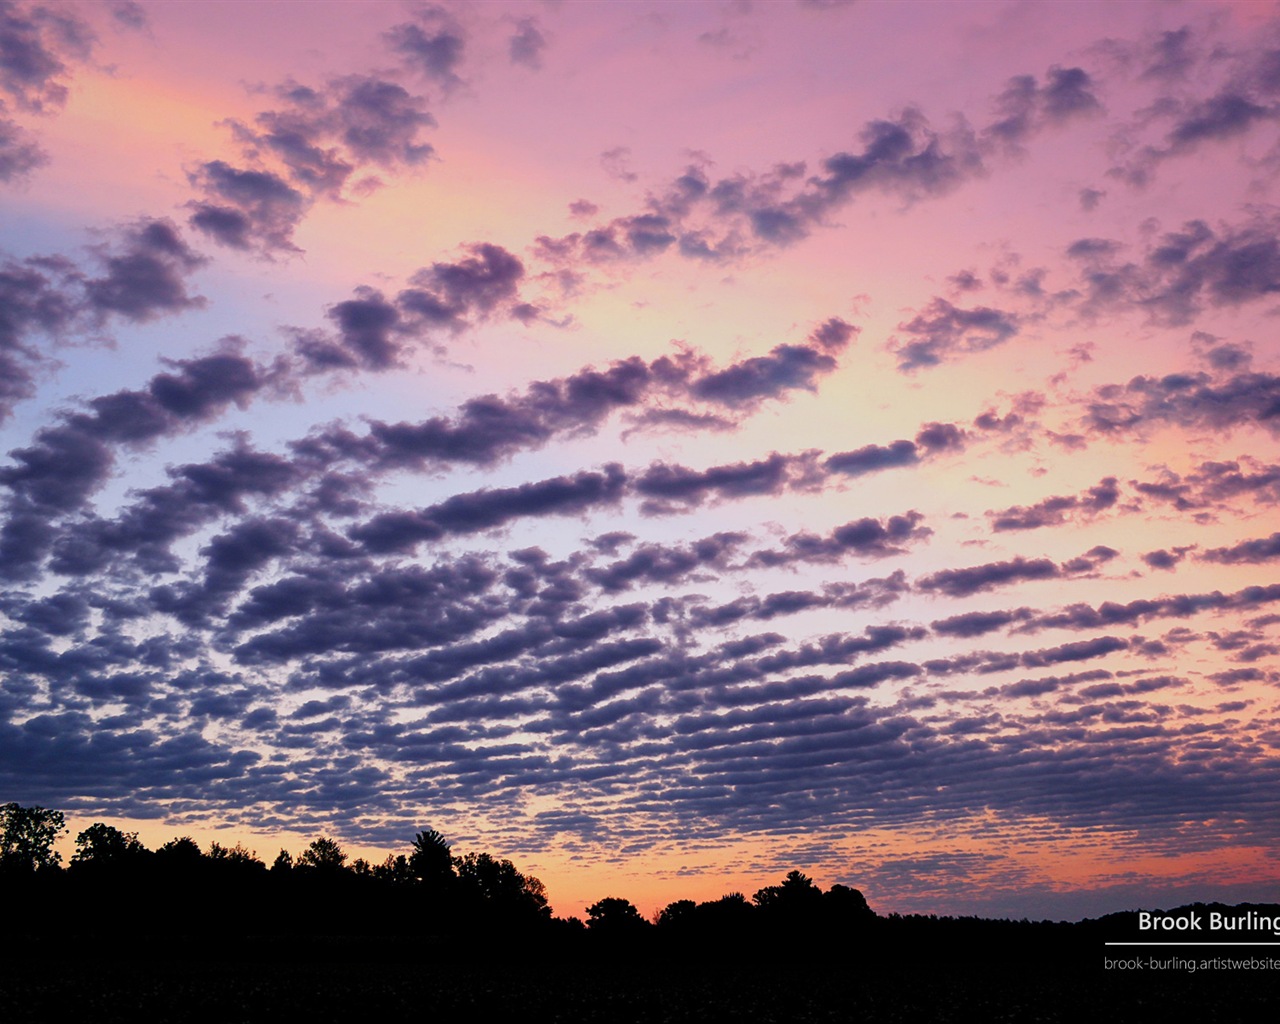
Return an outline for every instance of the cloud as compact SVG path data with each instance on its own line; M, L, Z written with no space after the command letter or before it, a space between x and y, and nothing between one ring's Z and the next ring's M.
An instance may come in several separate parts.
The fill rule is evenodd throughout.
M165 220L145 220L124 231L118 247L108 247L99 253L107 271L102 277L88 279L85 283L86 302L99 315L116 314L133 321L144 322L166 314L204 306L205 299L188 294L185 279L205 262L204 258L187 246L172 223Z
M1153 569L1167 570L1171 571L1182 561L1188 548L1177 548L1172 551L1160 549L1145 553L1141 556L1143 561Z
M407 65L447 91L452 91L463 84L457 73L465 57L466 37L456 20L442 7L432 5L420 8L415 14L416 21L400 23L384 33L384 38L389 46Z
M413 279L414 284L431 292L450 309L460 312L490 313L502 303L515 297L518 284L524 273L523 265L518 258L501 247L488 243L480 243L470 247L472 254L454 263L435 263L417 273ZM413 308L406 294L426 304L420 293L402 293L401 302Z
M513 488L489 489L454 496L441 503L410 513L401 512L385 513L352 528L348 535L373 552L411 551L417 542L435 540L447 534L461 535L501 526L517 518L578 513L590 508L619 502L627 479L620 466L611 464L600 473L582 472L570 477L559 477Z
M292 369L286 362L262 367L239 354L233 345L222 353L173 363L172 372L159 374L144 388L93 398L84 412L66 414L61 424L41 430L33 445L10 453L16 461L2 476L14 495L10 518L0 538L0 558L10 574L30 574L52 548L58 572L83 573L99 566L136 527L102 525L75 537L62 537L46 520L48 509L63 515L75 511L104 483L115 463L113 445L141 445L217 416L230 404L242 404L265 389L277 396L293 386ZM294 443L292 480L317 479L344 461L361 468L360 487L371 473L460 462L488 464L523 448L540 446L554 436L588 431L615 409L634 407L655 394L689 395L709 375L698 372L699 361L683 356L646 363L633 359L600 371L590 368L561 380L536 382L524 395L482 397L465 403L454 420L438 417L417 424L373 422L363 439L339 427ZM358 353L365 365L376 369L395 355L401 317L394 306L377 293L367 292L330 310L344 352ZM434 264L428 275L458 307L489 309L511 293L512 266L491 249L459 264ZM683 490L685 496L713 491L732 497L766 485L756 474L777 472L778 457L759 468L713 468L699 480L683 472L649 473L640 491ZM209 521L194 501L170 527L152 523L156 543L147 550L148 565L169 565L168 543ZM440 527L412 513L390 513L366 528L381 534L429 539ZM151 306L182 306L173 293L138 287L131 302L108 302L141 319L151 315ZM154 248L180 261L186 252L168 231L154 234L140 229L129 236L132 249ZM814 333L828 347L838 347L853 332L840 322L830 320ZM157 513L164 489L146 494L134 513L146 521ZM34 318L62 316L56 304L28 309L20 326ZM303 350L311 369L343 365L336 356L323 363L314 350ZM788 471L807 472L807 460L791 458ZM315 498L335 510L321 480ZM614 472L608 493L617 493L623 479ZM839 534L833 552L851 538ZM132 279L110 266L122 283ZM127 293L120 282L113 300Z
M52 116L66 106L71 78L79 67L90 62L99 39L81 13L66 4L16 3L5 0L0 7L0 183L22 183L35 169L47 164L50 159L33 131L6 115L38 118Z
M354 173L367 166L393 172L418 168L432 158L436 150L420 136L437 124L421 97L412 95L399 84L371 75L350 75L332 78L319 90L290 80L273 90L282 107L257 113L251 125L235 120L228 122L251 167L237 167L220 158L201 163L188 177L205 198L188 203L191 224L221 244L238 249L254 249L265 255L297 251L292 235L315 201L347 202L351 193L376 187L378 180L366 177L351 188Z
M795 244L829 221L833 213L863 194L879 194L911 203L943 197L970 180L987 174L989 157L1050 128L1101 110L1092 79L1083 69L1052 67L1042 86L1031 76L1016 77L997 101L1002 118L979 132L958 115L947 128L936 128L921 111L911 106L890 117L871 119L858 131L856 148L840 150L821 160L812 174L803 160L781 161L765 172L736 174L712 181L702 167L693 166L647 198L645 209L559 238L539 236L536 247L540 258L559 266L647 259L668 250L697 261L730 262L758 250L774 250ZM1010 314L994 311L998 323L974 323L965 343L986 347L1000 343L1018 329ZM608 172L625 180L636 180L625 160L630 150L618 146L601 156ZM927 346L918 365L931 365ZM981 310L960 312L981 319Z
M436 417L417 423L388 424L374 420L365 440L341 431L318 436L312 443L340 458L345 453L388 467L420 468L432 463L456 461L488 464L523 448L538 447L557 434L585 431L617 409L638 404L654 380L651 367L637 358L613 363L605 370L586 369L568 377L538 382L522 393L504 398L485 396L465 401L455 418Z
M169 371L155 376L144 389L122 391L90 400L85 410L64 413L59 423L38 430L31 445L9 452L14 464L0 468L0 484L10 491L8 520L0 532L0 565L4 572L22 576L32 571L56 538L48 519L79 510L91 494L106 481L115 463L116 446L139 446L214 418L230 404L241 404L272 384L272 373L231 350L189 360L170 361Z
M916 585L921 589L936 591L951 597L963 597L989 590L1014 582L1057 578L1062 572L1057 564L1046 558L1028 559L1018 556L1011 560L989 563L961 569L945 569L928 575L917 581Z
M0 118L0 182L8 183L22 180L35 169L48 163L48 155L39 145L32 134L11 120Z
M512 63L519 64L536 71L542 68L542 55L547 45L547 39L540 30L536 17L520 18L516 23L515 30L509 41L509 55Z
M1240 135L1249 129L1255 121L1269 116L1270 112L1239 94L1224 92L1196 104L1173 126L1168 136L1170 154L1191 150L1204 141L1215 141Z
M604 567L586 569L585 577L606 592L617 592L627 590L637 583L654 583L671 584L685 580L690 574L710 568L723 569L728 565L728 560L747 539L745 535L739 533L721 532L687 545L666 545L648 543L636 546L629 556Z
M1273 533L1270 537L1243 541L1231 546L1208 549L1199 556L1202 560L1224 564L1259 564L1280 557L1280 533Z
M1206 308L1235 307L1275 295L1280 289L1280 245L1275 218L1259 214L1243 224L1225 225L1217 232L1202 220L1187 221L1179 231L1166 232L1142 253L1138 262L1120 262L1117 258L1123 247L1106 239L1082 239L1073 244L1066 253L1081 264L1083 296L1076 308L1089 317L1116 310L1131 309L1142 311L1153 324L1174 327L1190 323Z
M983 635L1029 619L1033 610L1024 607L1014 610L1003 610L987 612L968 612L931 622L931 626L934 631L942 635L969 638Z
M384 566L355 579L339 580L335 589L316 591L323 600L314 613L284 622L272 631L259 632L233 648L235 661L244 665L282 664L296 659L324 654L333 660L318 665L312 685L331 688L353 685L360 677L352 665L350 682L337 655L359 655L366 666L370 655L386 652L425 649L455 643L501 620L508 612L501 604L486 599L498 576L482 559L470 556L455 560L438 560L429 568L418 566Z
M338 345L324 345L311 339L300 339L297 350L314 368L359 366L373 370L384 370L398 363L401 349L400 341L394 337L401 325L401 316L396 307L386 301L381 293L369 288L357 288L356 298L335 304L327 311L327 317L338 327Z
M192 183L203 190L213 201L193 201L188 207L193 211L188 223L221 244L240 249L259 247L264 251L298 251L292 240L293 232L304 217L308 204L306 198L279 176L269 171L236 169L220 159L202 165L192 179Z
M711 497L734 497L776 494L795 482L792 473L806 461L774 452L768 458L748 463L722 464L699 472L679 465L655 462L633 482L634 491L646 498L641 510L648 514L668 514L696 507Z
M837 318L832 318L815 329L805 345L782 344L774 347L767 356L749 358L718 371L701 375L691 382L690 391L694 397L725 405L750 406L762 399L779 397L785 391L795 389L814 390L816 378L834 370L839 363L833 353L842 351L858 333L858 329Z
M856 193L872 187L910 199L945 194L982 170L981 158L970 134L962 125L943 133L932 128L921 112L909 108L896 118L870 121L860 132L861 152L841 152L822 161L823 174L809 180L811 189L785 204L757 209L753 218L762 235L781 229L784 235L792 229L786 225L792 218L815 219ZM770 216L778 218L770 224Z
M149 22L145 9L138 3L133 0L114 0L108 5L113 20L122 27L130 30L143 31L149 27Z
M1115 436L1148 426L1169 425L1187 428L1208 428L1224 430L1243 425L1256 425L1273 432L1280 424L1280 377L1267 373L1236 373L1216 379L1207 374L1170 374L1160 378L1138 375L1124 385L1107 385L1096 389L1087 407L1085 424L1096 433Z
M1195 63L1196 58L1191 41L1193 33L1188 25L1176 30L1161 32L1152 46L1148 57L1149 62L1142 72L1141 77L1162 80L1180 80L1185 78Z
M36 256L21 260L0 257L0 422L7 418L16 403L32 395L34 373L49 362L44 350L47 344L90 337L114 318L139 323L202 306L206 300L189 292L187 280L205 261L182 240L175 227L167 220L143 220L114 232L114 238L95 247L93 254L102 271L96 276L65 256Z
M210 616L220 612L254 574L292 551L298 537L298 524L283 518L247 517L223 533L215 536L199 552L205 559L204 578L194 585L173 584L154 587L149 596L155 610L172 615L186 626L196 627L206 623Z
M812 387L814 374L833 370L837 362L814 346L777 346L770 356L750 358L719 371L709 371L706 358L688 349L647 363L637 357L616 361L604 370L587 368L564 378L533 382L523 394L481 396L464 402L454 418L436 417L416 423L371 421L368 436L361 438L342 427L320 433L298 444L313 456L330 461L356 459L378 468L422 468L431 463L466 462L486 465L522 449L541 447L553 437L589 433L616 410L631 410L635 425L674 424L701 430L711 423L727 426L728 422L686 409L663 407L663 401L705 401L749 412L766 398L782 398L789 389ZM445 288L451 300L484 310L511 291L515 265L487 257L449 266L447 275L435 264L423 277ZM304 357L321 366L332 361L309 348L310 338L300 341ZM403 292L397 301L401 310L420 312Z
M1021 664L1025 667L1032 668L1091 659L1129 648L1129 643L1120 637L1104 636L1085 641L1081 641L1064 644L1053 648L1024 652L1020 657Z
M899 334L892 342L890 348L899 357L899 370L906 372L938 365L958 355L980 352L1003 344L1019 332L1020 319L1014 314L990 307L960 308L941 298L935 298L926 309L911 320L898 325Z
M522 262L502 247L482 242L469 247L470 254L454 263L438 262L413 274L410 287L402 290L391 301L380 291L366 286L357 287L354 298L333 305L326 314L338 329L337 336L322 331L294 329L294 351L303 361L306 371L314 373L348 369L383 371L399 366L415 341L443 331L456 332L499 313L518 318L522 305L519 301L519 284L525 274Z
M136 492L131 501L112 519L87 514L62 526L50 539L50 572L78 577L131 565L152 576L180 571L182 561L171 552L171 545L225 516L245 514L247 498L277 497L299 482L304 473L277 455L256 451L242 440L204 463L193 463L172 467L166 472L171 482Z
M1044 85L1037 83L1033 75L1023 75L1012 78L995 102L998 118L985 129L986 136L1015 149L1047 126L1060 124L1080 116L1099 114L1103 108L1094 91L1096 85L1087 72L1078 67L1066 68L1055 66L1048 70Z
M535 90L546 42L535 18L476 20L474 40L440 7L401 20L384 40L405 67L259 89L261 111L231 125L235 150L191 163L190 227L147 218L108 233L81 258L20 255L0 262L0 411L44 388L67 344L157 342L168 357L130 385L87 383L78 364L49 384L50 406L22 410L0 474L0 782L53 806L154 815L161 806L237 828L330 828L362 843L399 843L426 796L460 835L501 835L589 862L763 834L818 836L768 854L847 870L871 830L926 847L915 867L939 866L946 891L1014 866L1034 889L1054 882L1009 859L958 858L937 847L974 830L1016 846L1031 821L1072 836L1107 832L1123 857L1274 844L1276 816L1256 798L1273 775L1246 738L1266 731L1278 584L1172 593L1183 574L1273 565L1277 540L1239 530L1280 501L1280 469L1247 441L1280 421L1272 357L1254 322L1272 303L1266 140L1280 75L1220 27L1083 50L1112 60L1105 75L1063 65L1006 84L989 119L937 118L900 106L752 172L695 153L616 216L580 199L578 233L529 245L443 239L407 279L367 274L323 304L313 322L258 339L192 349L188 332L131 328L196 309L204 266L194 232L256 256L286 256L316 203L343 203L432 162L430 102L400 83L493 115L485 87L511 74ZM888 328L902 371L961 360L1035 330L1050 362L969 360L963 389L860 359L852 323L793 310L803 328L727 356L733 338L756 338L717 290L746 288L762 257L818 273L804 240L862 201L878 223L926 233L952 208L933 202L1018 159L1034 140L1047 194L1091 209L1089 231L1070 235L1066 285L1050 292L1052 266L1026 270L1008 249L992 263L924 251L941 297L919 287ZM505 391L483 360L552 323L536 292L598 271L621 302L650 260L695 260L699 309L722 311L705 343L601 349L577 369L536 373ZM1187 153L1212 154L1247 139L1256 202L1246 220L1217 222L1234 185L1176 230L1119 219L1159 212L1150 193L1106 198L1054 162L1057 147L1105 137L1118 151L1183 130ZM256 403L358 380L372 395L391 375L464 340L481 354L463 401L413 412L347 405L351 389L281 412ZM918 419L898 437L851 432L834 451L780 449L838 383ZM1163 521L1126 559L1100 543L1075 558L1027 550L1051 525L1087 525L1091 544L1143 513ZM1060 459L1104 436L1095 486L1063 488ZM1050 482L1027 505L999 505L1000 463ZM77 57L36 36L64 67L31 89L70 84ZM1131 368L1141 319L1159 372ZM1119 115L1097 125L1106 104L1150 120L1130 139ZM1108 323L1083 377L1080 330ZM1013 588L1040 581L1057 605L1030 607ZM886 308L845 281L845 309ZM543 815L526 805L531 792L575 811ZM304 260L280 260L265 277L310 273ZM850 235L853 270L876 254ZM442 395L465 369L440 362ZM1250 103L1237 130L1224 95ZM7 118L35 118L4 92Z
M922 540L932 535L933 530L921 525L925 516L914 511L881 520L867 517L839 526L825 537L805 531L788 536L780 549L763 549L752 554L748 563L754 566L773 567L798 562L818 562L839 560L849 553L864 557L880 558L905 552L907 544Z
M265 111L256 115L253 128L238 123L234 124L240 141L279 160L294 183L316 197L339 198L355 169L369 164L388 170L417 167L431 158L435 149L419 137L424 130L436 127L435 118L426 110L424 98L414 96L397 83L369 75L348 75L331 79L319 90L290 81L276 89L277 96L286 103L283 109Z
M783 248L801 240L827 221L830 215L862 193L877 192L912 202L947 194L965 181L984 172L981 149L971 130L962 123L940 132L918 110L908 109L894 118L869 121L858 134L859 149L838 152L821 161L819 172L808 176L804 162L781 162L764 174L739 174L712 182L700 167L691 167L648 201L648 209L561 238L539 237L539 256L558 265L645 259L669 249L699 261L725 262L757 249ZM616 163L625 153L621 148L606 155L619 174L633 173Z
M69 330L75 322L79 313L76 296L67 290L63 281L58 280L59 271L69 269L68 265L39 260L9 261L0 266L0 421L8 417L14 404L34 394L34 371L44 360L39 347L32 340L34 334L56 339Z
M0 67L0 93L20 110L40 114L65 105L68 92L65 80L71 65L87 60L94 44L94 35L86 23L69 10L37 4L26 6L6 2L0 8L0 51L5 55Z
M966 439L965 430L952 423L931 422L924 425L916 436L916 443L929 454L946 451L959 451L964 449Z
M1110 175L1138 188L1149 186L1163 162L1196 153L1206 146L1241 138L1263 123L1272 122L1280 115L1266 55L1246 51L1244 56L1234 54L1224 62L1233 69L1227 80L1198 95L1168 95L1117 134L1134 152L1128 160L1111 169ZM1199 63L1200 77L1206 84L1215 77L1213 63L1223 65L1223 55L1216 55L1209 63L1191 52L1189 29L1163 34L1154 62L1143 72L1143 77L1170 80L1184 77ZM1153 125L1163 126L1163 138L1140 144L1144 130Z
M435 127L435 119L425 110L422 98L413 96L398 84L369 76L349 76L334 80L328 85L333 105L328 124L321 122L357 161L391 169L422 164L434 154L434 147L418 139L422 129Z
M907 440L898 440L887 446L870 445L851 451L836 454L827 458L823 465L828 471L847 475L856 476L882 469L914 464L919 460L917 445Z
M1181 594L1149 599L1138 599L1123 604L1109 601L1095 607L1081 602L1053 612L1038 612L1023 619L1017 630L1032 632L1045 628L1086 629L1105 628L1123 624L1130 625L1156 618L1189 618L1206 610L1249 609L1280 600L1280 585L1247 587L1234 593L1225 595L1219 591L1199 594Z
M886 446L872 444L850 451L833 454L824 460L823 467L827 472L850 476L858 476L884 469L915 465L937 453L963 450L966 440L965 430L953 424L931 422L922 426L914 441L899 439Z
M750 358L723 370L708 374L694 382L692 390L696 397L728 405L738 405L776 396L782 391L799 388L813 391L815 376L833 371L837 364L835 359L807 346L778 345L766 356Z
M1203 462L1192 472L1185 476L1186 486L1197 489L1199 502L1224 501L1248 495L1257 504L1280 504L1280 466L1261 463L1247 455L1237 460Z
M903 572L898 570L887 577L870 579L858 584L838 583L827 584L821 591L788 591L772 593L763 597L745 596L721 605L706 607L699 601L692 603L685 612L692 626L700 628L718 628L745 620L768 621L781 616L794 614L813 608L879 608L894 602L910 589Z
M1106 196L1106 191L1091 187L1087 187L1080 190L1079 195L1079 200L1082 211L1091 212L1097 209L1102 201Z
M996 532L1026 530L1064 524L1074 514L1093 516L1114 506L1119 496L1116 477L1107 477L1081 495L1051 496L1031 506L1015 506L999 511L989 511L985 514L991 521L991 529Z

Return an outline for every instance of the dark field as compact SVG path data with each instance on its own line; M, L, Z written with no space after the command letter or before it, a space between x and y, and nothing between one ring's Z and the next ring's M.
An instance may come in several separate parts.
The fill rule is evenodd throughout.
M699 963L699 958L605 957L596 954L576 962L537 963L531 953L490 945L465 958L458 951L432 962L380 961L366 948L350 958L297 955L271 961L162 959L8 958L0 969L0 1020L15 1024L60 1018L93 1022L264 1022L503 1021L699 1022L964 1021L1259 1021L1274 1017L1280 972L1222 971L1121 973L1102 970L1102 952L1070 963L1034 963L1034 958L972 966L946 962L780 963Z

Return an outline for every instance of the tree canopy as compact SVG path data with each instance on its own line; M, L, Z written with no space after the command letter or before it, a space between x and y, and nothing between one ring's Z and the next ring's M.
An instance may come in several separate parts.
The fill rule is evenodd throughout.
M120 863L146 853L146 848L139 840L136 832L126 833L111 825L97 822L80 832L75 839L76 852L72 858L72 865Z
M315 869L327 872L336 872L343 868L347 859L347 855L335 840L324 836L313 841L305 851L297 858L296 866Z
M0 805L0 876L7 898L26 892L35 906L43 893L60 892L66 907L112 906L124 891L134 908L150 908L139 919L182 905L190 921L206 923L222 916L256 921L267 935L274 929L297 933L334 928L395 933L424 928L440 938L450 929L479 933L498 928L537 931L549 926L565 937L590 933L608 944L631 943L640 949L662 938L700 948L742 949L766 936L837 935L846 938L877 919L860 891L838 884L824 892L800 870L791 871L777 884L760 888L750 901L738 891L708 902L677 900L653 915L652 923L627 899L611 895L586 906L586 921L553 919L545 887L537 877L521 872L511 860L476 851L455 857L445 836L430 827L416 833L408 853L388 854L384 861L351 860L335 838L318 836L297 856L282 848L269 869L253 850L212 842L205 851L189 836L175 837L152 852L132 833L99 821L77 833L69 870L61 871L54 843L67 829L61 812L11 803Z
M52 847L59 836L67 830L63 813L38 806L22 807L14 801L0 806L0 867L7 871L30 872L57 866L62 858Z

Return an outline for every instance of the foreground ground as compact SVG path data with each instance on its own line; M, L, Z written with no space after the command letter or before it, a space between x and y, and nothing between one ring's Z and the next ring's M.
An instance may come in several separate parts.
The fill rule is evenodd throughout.
M945 956L831 959L821 964L797 958L726 964L697 957L599 956L551 961L531 951L490 942L471 950L441 951L421 959L379 959L365 946L348 957L332 945L314 957L309 950L276 951L275 959L151 957L81 957L10 957L0 964L0 1020L15 1024L65 1017L97 1022L277 1022L387 1022L419 1019L572 1022L803 1022L1087 1021L1103 1019L1134 1022L1179 1018L1201 1021L1258 1021L1273 1015L1280 1002L1280 971L1105 971L1102 954L982 959Z

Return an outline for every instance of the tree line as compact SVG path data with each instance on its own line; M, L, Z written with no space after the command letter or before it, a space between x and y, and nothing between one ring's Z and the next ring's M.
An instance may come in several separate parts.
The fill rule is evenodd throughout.
M415 834L410 848L374 864L363 858L350 859L336 840L322 835L296 855L282 849L269 864L241 845L227 846L214 841L204 850L189 836L176 837L151 851L134 834L97 821L74 837L75 852L65 866L53 845L68 831L61 812L11 803L0 806L0 883L8 907L25 898L44 909L28 920L49 922L55 903L88 924L144 931L162 927L177 935L196 921L205 933L232 930L257 934L390 934L410 932L429 941L471 930L544 935L617 944L698 943L709 938L732 945L764 934L855 933L877 919L860 891L838 884L824 891L798 869L749 898L737 891L711 901L675 900L647 919L629 899L608 895L585 908L585 918L552 916L544 884L509 861L480 851L456 856L444 835L429 827Z

